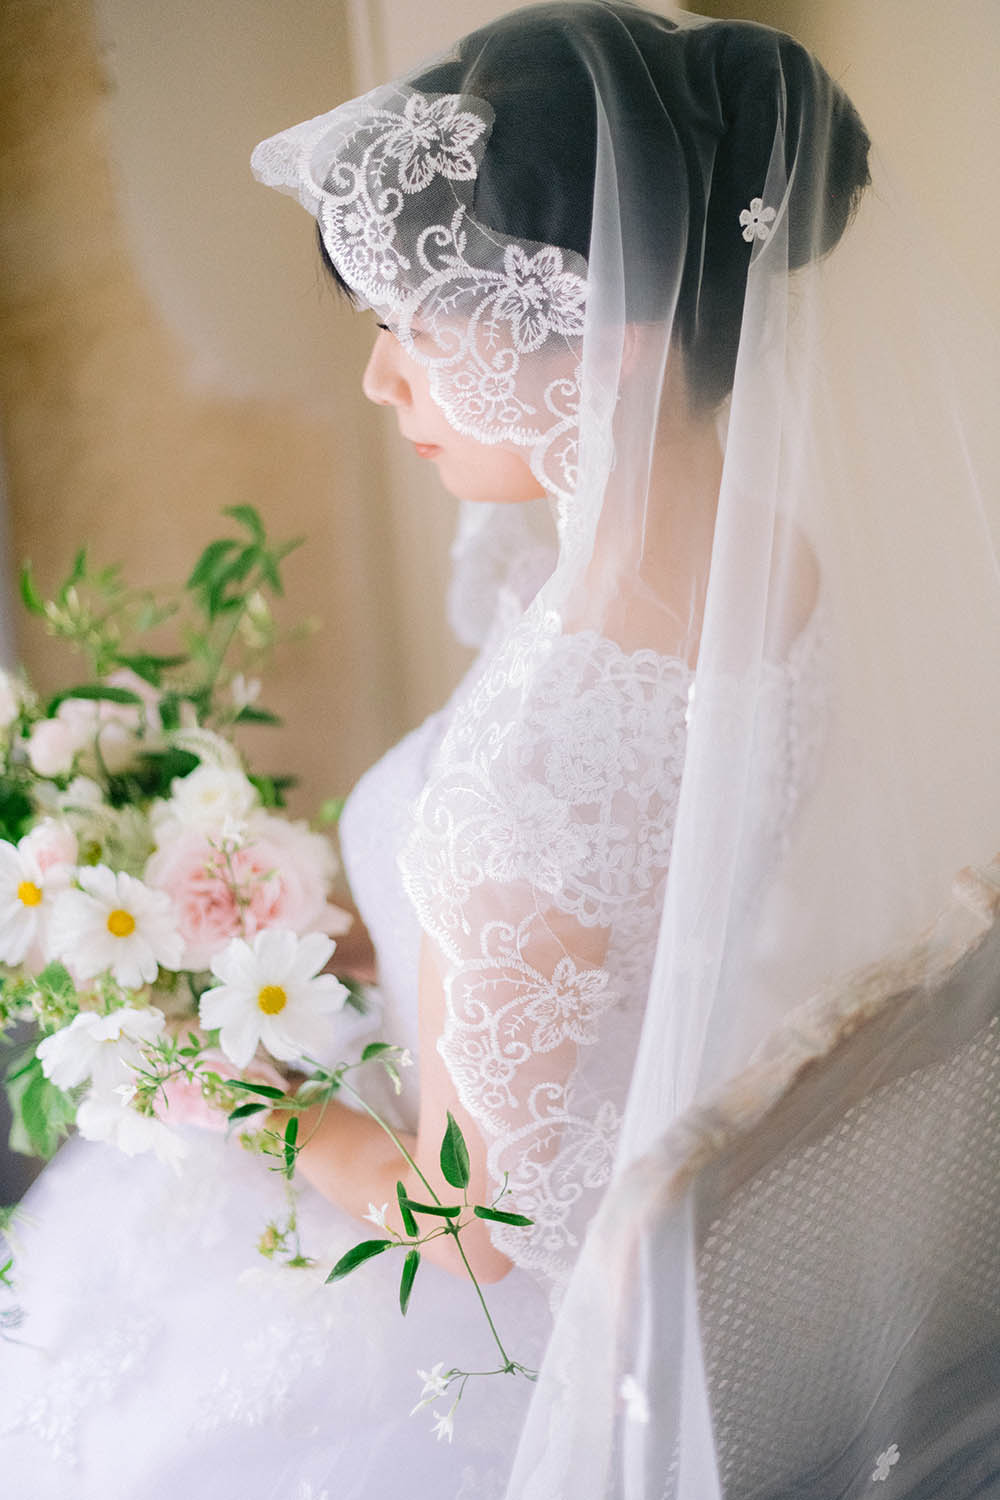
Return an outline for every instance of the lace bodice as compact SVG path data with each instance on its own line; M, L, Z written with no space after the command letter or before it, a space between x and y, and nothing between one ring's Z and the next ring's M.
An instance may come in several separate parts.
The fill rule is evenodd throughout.
M404 740L363 778L347 803L341 825L345 864L360 909L375 941L386 1008L386 1034L415 1048L420 927L441 955L448 1016L439 1044L462 1104L479 1122L488 1146L490 1174L499 1192L506 1180L514 1206L535 1220L531 1231L495 1229L496 1243L519 1264L555 1283L564 1280L611 1167L655 952L689 725L698 708L689 665L649 649L631 653L591 632L563 634L559 615L535 602L495 658L487 646L446 709ZM817 613L784 662L771 664L757 689L772 774L756 812L755 858L768 864L778 857L818 750L823 695L819 648L824 632Z

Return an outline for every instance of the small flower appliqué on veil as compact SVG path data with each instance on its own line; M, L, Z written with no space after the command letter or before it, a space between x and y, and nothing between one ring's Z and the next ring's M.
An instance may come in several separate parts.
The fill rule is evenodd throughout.
M769 206L765 207L760 197L756 197L751 200L748 208L741 211L739 218L744 240L750 242L756 240L766 240L770 234L770 226L776 216L776 210Z
M900 1458L899 1450L896 1444L892 1444L876 1457L876 1465L871 1477L872 1482L884 1482L888 1480L892 1467L898 1463Z

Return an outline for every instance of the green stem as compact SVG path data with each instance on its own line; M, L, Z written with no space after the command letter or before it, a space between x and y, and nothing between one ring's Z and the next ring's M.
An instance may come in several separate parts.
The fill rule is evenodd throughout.
M456 1246L475 1289L491 1331L504 1363L504 1370L508 1371L513 1368L513 1364L503 1345L490 1313L483 1293L479 1283L473 1272L461 1243L458 1231L449 1226L449 1232L453 1235Z
M338 1087L347 1091L388 1137L424 1186L434 1202L441 1205L440 1198L396 1133L386 1122L342 1076ZM474 1287L493 1337L503 1361L503 1369L492 1373L506 1373L523 1368L512 1361L504 1347L492 1318L482 1289L472 1269L461 1242L459 1228L449 1223L444 1228L444 1232L452 1236L467 1273Z
M208 679L206 685L212 698L218 677L241 620L247 609L247 600L250 593L259 589L265 580L263 571L258 565L242 583L243 593L239 608L233 611L228 628L221 636L221 645L216 648L208 664Z
M340 1087L349 1092L365 1111L379 1126L390 1139L424 1186L436 1204L440 1204L441 1200L413 1158L394 1131L352 1086L341 1080Z

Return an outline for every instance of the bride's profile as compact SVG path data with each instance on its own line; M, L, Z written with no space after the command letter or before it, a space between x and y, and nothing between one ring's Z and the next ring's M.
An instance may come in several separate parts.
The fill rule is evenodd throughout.
M968 866L984 872L1000 844L997 505L993 350L960 344L848 95L798 42L760 25L657 14L627 0L566 0L509 13L411 73L261 142L252 170L312 214L326 273L377 326L362 387L462 504L449 601L452 625L476 657L447 704L373 766L350 794L339 825L345 867L360 915L357 972L375 973L383 1038L413 1053L398 1100L370 1086L421 1172L444 1191L438 1148L450 1116L470 1147L470 1194L526 1222L477 1222L463 1242L492 1326L447 1235L430 1244L404 1321L388 1255L329 1287L325 1274L395 1198L400 1156L375 1121L339 1102L302 1121L300 1232L314 1268L253 1267L253 1244L281 1189L234 1141L202 1133L178 1187L159 1163L69 1141L26 1202L19 1296L28 1318L0 1362L0 1465L5 1496L38 1500L360 1500L390 1491L463 1500L708 1500L931 1492L930 1437L952 1462L951 1427L917 1422L943 1381L998 1346L996 1268L967 1273L962 1316L946 1317L951 1242L907 1261L893 1178L916 1207L953 1160L973 1174L952 1210L960 1227L991 1202L969 1163L984 1152L985 1094L939 1081L997 1073L988 970L934 1000L989 925L986 918L935 967L919 944ZM813 1176L863 1118L896 1108L902 1081L925 1092L856 1155L876 1201L840 1267L829 1249L855 1169ZM767 1299L799 1256L851 1289L819 1327L807 1281ZM921 1005L892 1033L883 1004L904 990ZM523 1374L498 1369L492 1325ZM840 1040L858 1034L868 1048L841 1062ZM969 1381L952 1398L968 1429ZM782 1358L753 1375L770 1344Z

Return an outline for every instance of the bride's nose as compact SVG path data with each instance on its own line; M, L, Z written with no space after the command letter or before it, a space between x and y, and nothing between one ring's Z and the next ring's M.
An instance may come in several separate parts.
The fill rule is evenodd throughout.
M368 399L376 404L398 407L408 405L411 398L410 388L401 367L402 352L398 343L390 332L382 330L377 336L367 365L362 378L362 390Z

